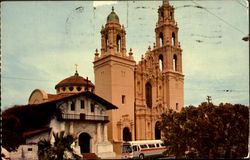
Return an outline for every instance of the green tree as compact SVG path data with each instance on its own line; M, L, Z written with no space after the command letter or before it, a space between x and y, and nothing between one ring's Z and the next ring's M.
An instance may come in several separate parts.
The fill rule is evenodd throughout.
M164 142L168 149L166 152L167 155L173 155L173 154L178 158L182 158L185 154L186 149L187 151L186 140L188 139L180 138L178 137L183 137L185 136L185 132L183 129L183 121L181 121L181 117L182 118L179 113L172 111L174 110L169 110L167 113L162 115L162 120L159 126L163 132L164 134Z
M55 133L53 132L54 141L53 146L50 142L50 140L40 140L38 143L38 153L39 159L48 159L52 160L54 159L58 160L65 159L69 158L66 152L68 152L74 159L78 159L80 158L74 151L72 147L72 144L77 140L71 135L64 135L64 131L59 132L61 133Z
M2 143L3 147L9 151L15 151L19 146L22 142L22 126L20 120L15 116L12 115L8 116L3 116L2 127L3 127L2 132L3 133L2 138Z
M51 102L51 103L38 104L19 106L21 105L16 105L7 109L3 111L2 116L2 129L3 137L2 141L3 147L10 151L16 150L19 146L20 144L24 143L24 141L22 137L24 131L25 132L43 128L48 127L50 122L53 118L58 118L61 114L61 110L60 105L56 105L56 104ZM32 124L31 122L32 119Z
M193 157L200 158L241 158L246 156L248 152L249 116L249 107L243 105L237 104L233 105L228 103L224 104L221 103L219 106L204 102L199 105L198 107L190 106L184 108L179 112L175 112L171 110L162 115L162 120L160 124L160 127L164 134L164 142L169 148L165 153L169 155L174 154L177 158L181 158L186 154L185 151L193 151Z

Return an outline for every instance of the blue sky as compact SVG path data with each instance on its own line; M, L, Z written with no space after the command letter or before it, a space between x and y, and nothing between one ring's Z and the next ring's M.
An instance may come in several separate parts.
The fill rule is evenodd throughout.
M2 109L18 104L27 104L29 96L33 90L38 88L44 90L48 93L55 93L55 85L61 80L74 74L75 70L75 64L78 64L78 69L80 76L87 77L94 83L93 62L96 47L100 50L101 40L100 32L101 26L106 24L106 19L113 5L120 19L120 23L125 25L126 33L127 50L132 47L135 59L138 63L142 54L146 52L149 45L152 46L155 41L155 25L157 21L157 9L163 3L160 1L141 1L137 2L129 1L96 2L90 1L85 2L77 1L69 1L43 2L28 1L24 2L3 2L1 7L2 11L2 35L1 40L2 44L2 88L1 92L2 100ZM183 52L183 72L185 76L184 87L184 102L185 106L192 104L196 106L207 99L205 98L210 95L214 104L218 104L221 102L237 103L249 105L249 43L241 39L248 34L249 20L248 5L245 0L233 0L231 1L169 1L175 8L175 20L177 21L179 29L179 39Z

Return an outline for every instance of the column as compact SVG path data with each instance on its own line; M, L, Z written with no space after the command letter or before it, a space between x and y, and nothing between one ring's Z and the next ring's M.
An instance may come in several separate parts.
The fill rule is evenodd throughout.
M73 122L70 122L70 126L69 131L72 136L74 132L73 129Z
M97 142L101 142L101 123L98 123L97 126Z
M107 124L104 124L104 142L106 142L108 138L107 137Z
M64 131L65 131L65 122L62 122L61 125L61 130Z

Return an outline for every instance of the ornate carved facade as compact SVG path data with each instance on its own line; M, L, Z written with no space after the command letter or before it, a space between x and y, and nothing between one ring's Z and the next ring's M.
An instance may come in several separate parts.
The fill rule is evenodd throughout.
M135 90L136 94L135 98L136 110L136 125L138 126L136 132L136 139L139 140L150 139L154 139L158 136L155 133L156 122L160 120L160 115L168 109L171 109L179 111L184 104L184 97L183 90L184 80L184 76L182 73L182 50L178 41L178 28L174 18L174 8L167 2L163 2L163 4L158 10L158 19L155 30L156 42L152 48L149 46L144 58L143 56L140 62L136 65L135 72L135 82L136 86Z
M174 8L170 5L168 1L163 1L163 5L158 8L158 19L155 30L156 41L152 49L148 46L148 50L137 64L134 60L132 50L127 55L125 38L126 32L123 26L119 25L119 18L113 10L108 17L106 25L102 26L101 35L101 56L96 49L94 64L95 80L95 90L96 94L106 99L116 105L120 109L109 111L109 115L111 121L108 125L108 136L115 146L116 152L120 152L119 148L120 143L125 140L136 140L157 139L161 136L160 132L157 128L157 122L160 121L160 115L169 109L180 111L184 104L184 76L182 73L182 50L178 38L178 28L174 18Z

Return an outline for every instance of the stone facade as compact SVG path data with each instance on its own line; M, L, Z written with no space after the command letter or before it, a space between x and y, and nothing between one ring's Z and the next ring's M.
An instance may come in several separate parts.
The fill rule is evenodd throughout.
M120 146L123 141L130 140L139 140L158 139L162 136L157 126L157 122L160 121L160 115L164 112L169 109L180 111L184 104L184 76L182 72L182 50L178 38L178 28L174 18L174 8L170 5L168 1L163 1L163 5L158 8L158 19L155 30L156 42L152 48L149 46L148 50L138 63L134 62L133 54L131 48L127 56L126 47L126 42L125 38L126 32L123 26L119 25L119 18L113 10L108 17L106 25L101 28L101 54L96 50L94 62L95 82L95 90L96 94L115 104L120 109L108 111L108 114L111 120L108 124L108 137L114 146L115 152L120 153L122 148Z

